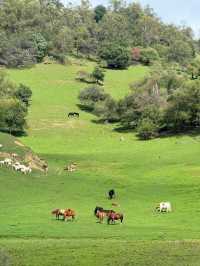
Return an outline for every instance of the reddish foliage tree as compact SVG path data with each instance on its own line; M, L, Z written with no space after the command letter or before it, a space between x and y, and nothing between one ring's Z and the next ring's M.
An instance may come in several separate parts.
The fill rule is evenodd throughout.
M141 48L136 47L132 48L132 59L135 61L139 61L140 59L141 54L140 53L140 49Z

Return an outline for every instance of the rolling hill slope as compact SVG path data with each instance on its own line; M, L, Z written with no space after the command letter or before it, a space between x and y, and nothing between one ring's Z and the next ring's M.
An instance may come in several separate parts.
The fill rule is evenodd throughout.
M145 142L139 141L133 133L119 133L113 130L113 125L103 125L94 122L95 117L78 109L78 92L86 85L75 80L76 73L80 70L92 70L94 64L90 62L75 62L68 66L40 64L31 69L21 70L9 70L10 78L19 83L25 83L33 89L33 98L28 119L29 127L27 136L20 138L21 142L30 147L49 163L49 172L47 176L42 173L35 172L31 175L27 176L12 172L7 169L0 169L0 227L1 245L10 251L16 265L37 265L38 261L44 261L39 265L50 265L60 257L60 265L110 265L115 261L117 265L194 265L199 257L199 242L169 242L173 240L199 239L200 213L200 139L199 135L177 136L153 140ZM105 89L113 95L119 98L128 93L129 84L145 75L149 70L140 66L124 71L106 71ZM116 201L121 206L117 209L125 214L124 225L107 226L98 224L93 215L93 210L97 204L111 209L111 203L106 197L106 192L113 187L117 193ZM77 220L73 223L58 222L50 215L51 210L58 207L62 208L69 207L74 208L77 212ZM161 201L172 201L173 213L160 215L154 212L155 204ZM158 260L158 264L152 264L151 255L154 249L154 255L157 256L164 249L167 264L162 264L163 260ZM64 171L64 166L71 162L77 162L78 168L76 172L70 173ZM71 111L80 111L80 119L68 119L66 114ZM183 264L179 260L180 254L185 259ZM83 258L85 249L87 254L84 262ZM126 141L119 142L122 135ZM100 263L106 257L105 264ZM120 253L121 260L117 261ZM94 263L94 256L98 257ZM44 252L47 246L49 251ZM69 259L69 264L64 260ZM25 252L25 256L20 255ZM186 256L190 253L191 257Z

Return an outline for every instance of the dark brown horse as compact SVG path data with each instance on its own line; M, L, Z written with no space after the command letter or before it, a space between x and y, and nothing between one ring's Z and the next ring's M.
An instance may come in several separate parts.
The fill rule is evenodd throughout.
M120 220L122 224L123 220L123 214L122 213L118 213L112 212L108 214L107 222L108 224L113 223L115 223L116 220Z
M110 212L115 212L112 210L107 210L102 207L95 206L97 207L94 209L94 213L95 217L98 211L106 213L106 215L107 217Z

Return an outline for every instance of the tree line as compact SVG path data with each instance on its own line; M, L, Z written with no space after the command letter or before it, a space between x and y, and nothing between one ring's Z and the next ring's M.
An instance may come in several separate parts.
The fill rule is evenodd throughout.
M41 61L47 56L64 64L66 55L84 56L96 60L100 60L105 63L108 67L115 68L124 68L134 62L139 62L147 65L158 59L170 62L177 62L183 65L187 64L195 55L199 48L199 42L193 39L193 33L190 27L170 25L164 24L149 6L143 7L137 3L126 4L120 0L111 0L108 6L99 5L93 8L87 0L82 0L80 5L75 5L69 4L65 6L58 0L2 0L0 4L0 65L4 65L8 67L27 67Z

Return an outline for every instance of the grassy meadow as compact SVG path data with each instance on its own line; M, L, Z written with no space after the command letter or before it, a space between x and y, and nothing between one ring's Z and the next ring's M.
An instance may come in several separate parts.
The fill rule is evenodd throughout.
M0 168L0 246L13 265L25 266L50 265L152 265L200 265L200 152L200 135L181 135L147 141L139 141L133 132L121 133L114 130L114 125L97 124L96 117L79 109L77 96L80 90L88 85L75 80L77 71L82 70L91 71L95 64L91 62L73 60L71 65L64 66L56 64L48 65L40 64L30 69L8 71L9 76L13 81L30 86L33 91L32 103L29 111L27 136L21 137L20 141L30 148L42 158L48 161L49 167L48 175L35 171L30 175L23 175L4 168ZM116 98L121 98L129 92L129 84L148 74L148 67L137 66L121 71L107 70L104 88ZM98 224L92 213L96 205L107 208L111 208L111 203L106 196L107 191L112 188L116 189L117 197L114 201L121 205L116 210L124 213L124 223L114 225ZM73 222L56 221L51 214L51 209L68 207L75 209L77 213L77 219ZM22 148L14 144L13 138L0 133L0 142L4 145L3 149L20 153ZM173 212L169 214L159 214L154 211L155 205L161 201L168 201L172 203ZM72 174L63 170L65 165L71 162L77 162L78 170ZM79 119L67 119L67 113L71 111L77 111L81 114ZM126 140L120 141L121 135Z

